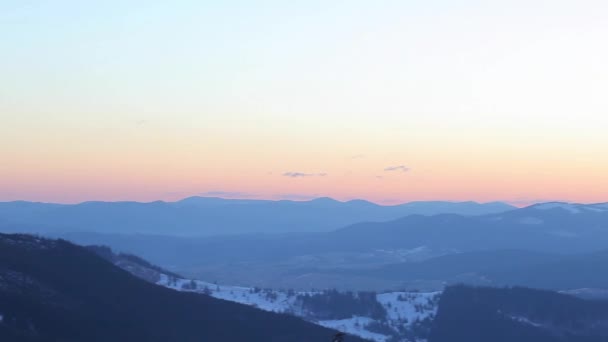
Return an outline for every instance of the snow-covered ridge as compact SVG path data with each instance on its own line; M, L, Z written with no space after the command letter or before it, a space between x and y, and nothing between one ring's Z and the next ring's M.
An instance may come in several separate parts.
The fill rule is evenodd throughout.
M517 322L521 323L535 327L542 327L542 324L537 323L532 321L526 317L520 316L510 316L511 319Z
M204 293L217 298L253 306L263 310L275 312L292 314L320 325L342 331L348 334L356 335L377 342L424 341L424 339L413 336L412 329L416 325L416 330L432 321L436 313L439 292L426 293L406 292L395 292L376 294L375 299L386 310L386 317L376 318L354 315L349 318L341 319L318 319L302 306L301 298L306 295L310 296L323 293L319 292L298 292L291 290L275 290L222 285L196 280L182 279L162 274L157 284L177 290Z
M608 300L608 289L598 288L578 288L580 289L575 289L560 291L560 293L567 294L582 298L589 299L599 299Z
M562 209L574 214L578 214L588 212L608 212L608 203L588 204L569 203L563 202L547 202L549 203L544 203L533 205L532 208L540 210Z

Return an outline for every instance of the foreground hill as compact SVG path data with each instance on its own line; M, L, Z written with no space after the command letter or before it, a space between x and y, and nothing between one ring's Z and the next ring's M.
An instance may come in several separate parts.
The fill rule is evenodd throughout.
M253 287L233 286L186 278L163 269L131 254L115 253L107 247L99 246L86 246L92 251L125 270L143 279L175 290L207 294L217 298L249 305L263 310L294 315L321 326L337 329L350 335L357 336L378 342L426 342L430 325L435 313L440 293L402 292L388 292L378 293L367 291L356 291L342 292L334 290L299 291Z
M96 247L94 249L116 264L142 277L177 290L206 293L215 297L256 306L265 310L282 312L287 311L321 325L335 328L379 342L399 341L403 342L430 341L447 342L505 341L540 342L596 342L608 340L608 301L588 301L555 292L534 290L527 288L502 288L451 286L442 293L422 293L392 292L376 294L371 292L339 292L334 290L303 292L218 285L202 281L184 279L177 275L168 275L165 271L131 255L116 255L107 249ZM499 258L516 258L518 254L513 251L500 252ZM547 255L533 255L541 262L547 262Z
M361 200L341 202L326 198L304 201L233 200L217 198L194 197L175 202L164 202L160 201L148 203L132 202L88 202L72 205L25 202L0 202L0 231L44 233L73 232L136 233L173 235L208 235L250 233L321 232L328 231L359 222L370 221L388 221L412 214L433 215L444 213L451 213L463 215L479 215L502 212L515 208L501 202L482 204L471 202L414 202L400 205L384 206ZM11 230L18 226L19 231Z
M25 235L0 235L0 341L201 341L329 341L335 332L303 321L298 318L262 311L242 305L220 300L201 294L177 292L148 282L132 275L91 251L62 240L48 240ZM361 341L353 336L347 341Z
M480 288L457 286L447 288L440 299L437 315L432 327L429 342L556 342L608 342L608 301L589 301L553 292L523 288Z

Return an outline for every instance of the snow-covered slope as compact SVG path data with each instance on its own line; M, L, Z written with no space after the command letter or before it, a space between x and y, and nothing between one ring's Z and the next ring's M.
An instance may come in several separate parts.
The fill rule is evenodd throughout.
M573 214L579 214L587 212L608 212L608 203L588 204L569 203L563 202L550 202L546 203L537 204L530 207L537 210L544 210L561 209Z
M324 292L302 292L220 285L198 280L183 279L161 274L157 284L177 290L204 293L217 298L253 306L263 310L292 314L326 327L333 328L354 335L380 342L415 341L424 341L424 331L435 315L440 292L425 293L403 292L395 292L376 294L376 300L384 309L386 313L383 317L367 317L353 314L350 318L336 319L320 319L310 312L302 307L301 296L320 294Z

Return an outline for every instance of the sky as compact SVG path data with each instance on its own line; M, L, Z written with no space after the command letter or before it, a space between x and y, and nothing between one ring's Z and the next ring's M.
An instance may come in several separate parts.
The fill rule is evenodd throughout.
M608 201L608 2L604 0L473 0L221 1L122 1L2 0L0 8L0 201L21 200L72 203L89 200L173 200L194 195L235 198L304 199L327 196L342 200L358 198L387 204L420 200L503 201L518 204L557 200L587 203Z

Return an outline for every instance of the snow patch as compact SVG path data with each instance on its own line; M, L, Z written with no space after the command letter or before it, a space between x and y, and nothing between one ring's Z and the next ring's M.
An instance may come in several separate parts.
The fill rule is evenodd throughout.
M316 294L321 292L301 291L288 291L221 285L202 281L176 278L162 273L157 284L176 290L194 292L207 294L215 298L231 301L255 307L267 311L282 313L289 313L309 320L313 323L378 342L386 342L391 337L366 329L370 323L381 323L369 317L355 316L347 319L315 321L307 316L298 300L298 296ZM383 306L387 313L387 318L381 322L397 331L410 327L415 323L433 319L436 313L440 292L423 293L413 292L389 292L376 295L376 300Z
M536 327L540 327L543 325L534 322L525 317L521 316L510 316L510 318L518 322Z
M578 289L574 289L570 290L560 291L560 293L571 295L583 298L590 299L608 299L608 289L598 288L580 288Z
M377 300L386 308L389 320L394 321L406 321L410 324L417 319L422 320L433 317L436 313L436 305L435 301L441 292L421 293L397 292L377 294Z
M375 320L367 317L354 317L349 319L335 320L331 320L319 321L318 324L322 326L344 332L374 341L383 342L389 339L389 336L384 335L368 331L364 328Z
M294 305L295 300L295 296L288 297L286 292L281 291L265 290L246 287L230 286L221 285L197 280L177 279L161 274L158 284L176 290L202 293L206 293L216 298L253 306L262 310L281 313L289 311ZM190 286L194 283L195 287Z

